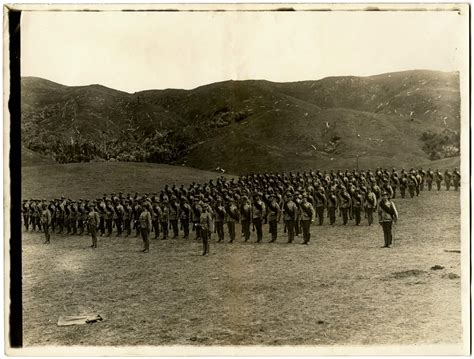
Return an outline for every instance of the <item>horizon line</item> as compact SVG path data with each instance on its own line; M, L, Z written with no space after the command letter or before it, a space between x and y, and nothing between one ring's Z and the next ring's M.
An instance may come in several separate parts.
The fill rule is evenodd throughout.
M365 78L408 72L436 72L448 74L459 74L461 71L447 71L427 69L407 69L409 70L393 71L363 76L351 75L332 75L323 77L316 79L299 80L291 81L273 81L265 79L259 79L255 78L251 79L239 80L230 79L207 83L202 85L187 89L185 88L176 88L172 87L166 88L152 88L131 92L118 89L97 83L92 83L84 85L68 85L48 79L48 78L37 76L20 76L20 79L34 78L44 80L65 87L77 87L75 88L83 87L100 86L111 90L129 94L132 95L143 92L152 91L165 91L169 90L186 91L192 91L197 89L215 84L230 82L262 81L279 84L286 84L306 82L315 82L330 78L345 77Z

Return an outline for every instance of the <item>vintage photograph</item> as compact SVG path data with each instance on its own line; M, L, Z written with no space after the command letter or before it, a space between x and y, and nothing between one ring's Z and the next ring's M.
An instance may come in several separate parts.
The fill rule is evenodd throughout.
M14 55L4 69L9 78L10 98L19 102L17 116L10 106L10 125L18 126L21 155L14 153L21 166L19 201L12 199L11 221L21 221L21 234L10 236L20 259L20 282L11 282L5 303L7 313L21 313L21 320L5 319L16 331L17 344L8 349L9 354L120 355L354 354L469 355L470 336L469 191L469 7L465 4L376 5L333 4L211 5L37 5L9 6L4 11L17 13L18 27L6 16L10 31L4 47L17 35L19 76L14 76Z

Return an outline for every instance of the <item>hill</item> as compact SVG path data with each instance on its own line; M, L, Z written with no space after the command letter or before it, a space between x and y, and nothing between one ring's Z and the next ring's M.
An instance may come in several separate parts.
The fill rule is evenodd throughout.
M116 193L121 191L125 194L158 192L167 185L186 186L193 182L203 183L213 179L214 181L222 175L230 179L234 176L213 171L205 171L183 166L175 166L163 164L144 163L100 162L65 164L39 162L35 164L30 163L22 168L22 198L27 199L31 198L46 199L56 198L64 195L73 199L85 198L90 199L100 197L104 194ZM450 158L436 161L429 161L418 164L426 169L430 166L434 169L439 168L442 172L446 169L460 168L459 158ZM341 164L340 168L354 168L348 161L346 167Z
M219 166L234 173L258 170L285 170L318 167L354 167L358 155L361 168L378 164L398 167L416 165L430 159L456 155L459 149L460 103L458 74L417 70L366 77L332 77L320 80L289 83L274 83L266 81L229 81L211 84L191 90L151 90L130 94L106 88L98 85L70 87L37 78L22 78L22 140L26 148L54 158L60 162L80 162L96 158L183 164L203 169L213 169Z
M204 171L192 168L162 164L144 163L98 162L90 163L58 164L45 164L34 166L22 166L22 196L26 199L32 198L37 199L51 199L63 196L73 199L85 198L90 199L100 197L104 194L117 193L121 191L126 194L158 192L167 185L188 185L194 182L202 183L214 180L223 175L217 172ZM233 176L223 174L228 178Z

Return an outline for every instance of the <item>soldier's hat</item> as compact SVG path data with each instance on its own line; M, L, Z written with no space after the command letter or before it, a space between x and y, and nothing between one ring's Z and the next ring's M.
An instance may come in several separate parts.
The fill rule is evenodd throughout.
M171 198L171 200L176 200L176 196L174 195L172 195Z
M388 193L385 191L383 191L381 195L384 196L388 196Z

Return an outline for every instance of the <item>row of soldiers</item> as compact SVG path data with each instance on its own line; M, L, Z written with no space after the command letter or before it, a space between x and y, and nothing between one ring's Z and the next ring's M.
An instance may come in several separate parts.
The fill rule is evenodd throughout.
M443 177L448 191L452 180L456 191L460 183L459 171L455 169L453 173L419 169L397 171L378 168L374 171L312 171L301 173L253 173L230 179L221 177L203 184L192 183L188 188L167 185L160 193L125 195L121 192L93 200L73 200L62 197L51 201L32 200L23 202L23 217L26 230L44 230L45 224L54 232L76 235L89 234L91 225L96 227L101 236L111 236L115 226L117 236L130 236L133 229L138 237L145 224L139 220L145 208L150 215L149 231L157 238L168 239L170 230L176 239L182 230L185 239L189 237L190 230L196 232L196 240L201 238L201 216L205 211L211 215L219 241L224 240L224 224L227 225L230 241L235 241L235 223L240 223L244 240L249 240L251 227L256 231L258 243L263 239L262 225L268 223L272 241L276 240L278 224L283 217L289 243L302 232L305 243L309 241L309 223L317 219L319 225L323 225L325 217L329 218L329 224L335 225L338 213L344 226L353 219L358 226L363 214L370 226L373 222L373 215L382 192L387 192L389 198L396 198L398 190L404 199L407 188L411 198L418 194L426 187L431 190L433 180L440 189L439 179Z

